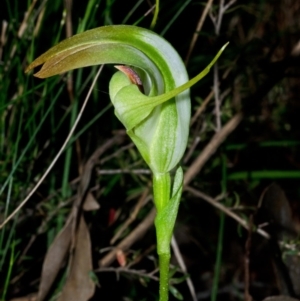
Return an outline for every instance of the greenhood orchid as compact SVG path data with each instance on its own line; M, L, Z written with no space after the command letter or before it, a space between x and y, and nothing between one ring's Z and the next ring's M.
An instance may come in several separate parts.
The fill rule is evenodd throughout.
M153 173L154 202L157 210L157 216L155 222L157 234L157 246L160 262L160 301L168 300L168 271L170 256L170 243L181 195L183 179L183 173L181 167L177 168L172 186L170 173L179 163L186 148L188 138L191 106L189 92L189 88L206 75L212 66L221 54L225 47L221 49L209 65L193 79L189 81L186 69L179 55L169 43L160 36L149 30L133 26L120 25L102 27L90 30L67 39L52 48L32 62L27 69L27 72L39 65L43 65L41 69L35 76L44 78L58 74L77 68L101 64L117 64L118 71L113 75L109 85L109 94L115 110L115 114L122 123L144 159Z

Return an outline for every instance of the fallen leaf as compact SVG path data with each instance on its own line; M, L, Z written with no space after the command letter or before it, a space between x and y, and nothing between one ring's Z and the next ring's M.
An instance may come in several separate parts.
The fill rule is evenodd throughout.
M88 192L84 201L83 206L83 210L85 211L89 211L98 210L100 207L99 203L97 202L92 193Z
M44 300L48 293L56 277L59 272L63 262L65 258L70 245L72 233L72 218L69 218L63 228L54 240L47 253L43 264L41 278L37 300L40 301Z
M89 274L92 270L91 244L89 232L86 224L82 215L81 215L77 233L76 243L75 247L74 254L71 264L69 275L66 282L58 301L85 301L89 299L93 296L95 288L95 284L90 278Z

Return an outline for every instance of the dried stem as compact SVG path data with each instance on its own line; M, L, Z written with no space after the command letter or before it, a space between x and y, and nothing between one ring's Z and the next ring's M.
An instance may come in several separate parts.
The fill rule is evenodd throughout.
M185 59L185 65L187 65L198 38L199 37L199 33L201 30L205 20L212 5L213 1L214 0L208 0L204 9L199 20L194 34L190 44L188 52Z
M181 269L184 273L187 273L187 269L182 256L176 240L174 236L174 234L171 241L171 243L172 249L179 265ZM198 300L196 294L194 286L190 277L187 277L186 281L191 294L192 298L193 301L197 301Z

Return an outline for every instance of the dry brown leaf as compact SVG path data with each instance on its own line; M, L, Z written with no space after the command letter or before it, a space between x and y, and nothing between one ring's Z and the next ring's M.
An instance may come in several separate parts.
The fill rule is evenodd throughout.
M50 289L58 273L65 258L70 245L72 233L72 218L69 218L65 226L55 238L46 255L43 265L41 278L37 300L40 301L44 300Z
M84 201L83 208L84 211L87 211L98 210L100 207L99 203L97 202L92 193L88 192Z
M300 284L299 280L300 266L300 261L296 250L292 248L290 249L286 246L293 245L293 241L297 240L299 233L297 233L296 225L289 202L283 189L277 184L273 182L265 191L262 200L262 207L266 215L267 220L272 228L274 237L277 239L282 255L275 255L275 273L280 290L281 293L286 294L290 293L299 296L300 294ZM282 261L278 258L282 257Z
M65 285L63 289L62 293L58 300L59 301L85 301L89 299L93 296L95 288L95 284L90 278L89 274L92 270L91 243L88 229L83 217L81 215L77 235L76 242L73 259L71 265L70 272Z

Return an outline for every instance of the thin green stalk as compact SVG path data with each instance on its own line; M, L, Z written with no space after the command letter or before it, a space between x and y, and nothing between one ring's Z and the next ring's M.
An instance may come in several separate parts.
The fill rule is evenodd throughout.
M231 174L228 175L228 180L247 180L268 179L299 179L300 177L300 171L298 170L259 170L255 171L245 171L235 172Z
M154 15L151 23L150 28L153 29L155 27L157 20L159 12L159 0L156 0Z
M73 148L68 148L66 151L66 153L64 165L64 169L62 187L62 194L64 198L66 198L70 196L71 191L69 187L69 177L71 166L72 156ZM74 100L73 104L72 105L72 109L70 121L70 127L71 129L73 124L74 124L78 111L78 101Z
M170 226L168 223L159 223L155 223L157 235L157 251L159 258L160 281L159 288L159 301L168 301L169 281L169 274L170 252L170 239L160 239L160 235L158 233L167 231L163 228ZM154 201L157 211L157 212L161 212L167 205L170 199L171 181L169 173L162 174L154 174L153 179L153 187Z
M169 254L159 254L159 266L160 270L159 297L159 301L166 301L168 300L169 292L169 273L170 255L170 251Z
M153 175L153 185L154 201L156 208L158 212L164 208L167 204L170 198L171 185L171 181L169 173L157 173Z
M84 16L79 25L77 31L77 33L81 33L82 32L88 27L93 27L91 26L87 26L87 24L91 23L91 21L95 19L95 16L101 1L98 2L98 4L97 4L97 0L92 0L88 1Z
M129 12L128 12L126 16L121 23L122 24L126 24L129 19L136 10L144 1L145 0L141 0L137 2Z
M220 212L220 221L218 237L218 243L217 248L216 259L212 289L211 297L211 301L215 301L217 299L218 289L222 259L223 246L224 234L225 220L225 216L224 212ZM226 161L226 157L224 154L222 157L222 181L221 185L222 193L225 193L227 189L227 174Z
M160 35L163 36L164 36L178 17L181 14L191 1L192 0L189 0L185 1L182 5L177 11L169 22L165 27L164 30L161 31Z
M222 211L220 214L220 221L218 237L218 242L217 249L215 266L213 282L212 289L211 297L211 301L215 301L217 298L219 279L220 273L222 260L223 242L224 235L225 215Z
M300 146L300 141L290 140L278 140L274 141L272 140L270 141L265 141L253 144L253 148L264 147L280 147L278 148L286 147ZM249 150L249 144L247 143L241 143L239 144L230 144L225 146L226 150L241 150L245 149Z
M13 242L10 246L11 250L11 254L10 258L9 267L7 272L7 276L5 280L4 288L2 293L2 297L1 300L5 300L6 299L6 295L9 285L9 284L11 277L12 271L15 261L15 244L16 244L14 240Z
M5 246L3 243L6 235L6 228L4 227L1 232L0 239L0 247L1 253L0 251L1 256L0 265L0 270L2 270L6 259L7 259L7 254L12 240L15 233L15 226L17 219L18 218L15 218L13 226L10 228L9 233L7 238L6 236L6 242ZM9 207L11 198L13 182L13 178L12 176L9 182L9 183L6 201L5 206L5 210L4 217L8 216Z

